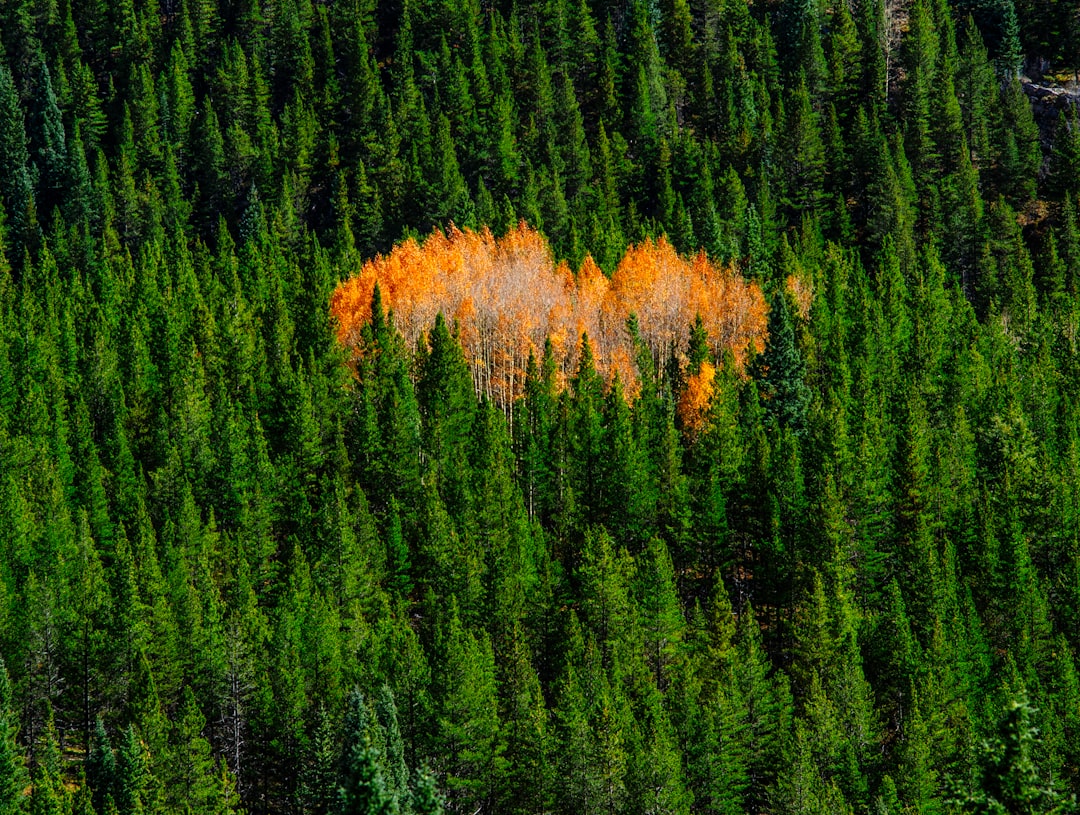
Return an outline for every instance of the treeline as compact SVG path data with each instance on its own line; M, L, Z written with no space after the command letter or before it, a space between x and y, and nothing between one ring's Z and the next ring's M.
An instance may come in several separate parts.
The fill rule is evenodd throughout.
M216 0L2 0L0 11L0 650L11 682L0 682L0 809L6 813L437 813L628 813L1063 811L1080 787L1080 373L1076 344L1080 305L1080 130L1073 112L1042 140L1016 77L1025 58L1068 59L1070 4L714 2L384 3ZM525 355L522 395L507 416L477 392L452 316L436 317L406 343L390 309L374 298L347 352L328 307L336 285L403 238L456 224L502 235L523 220L545 233L557 259L614 273L627 248L664 235L684 255L736 270L769 297L767 344L741 366L695 321L674 327L679 354L657 353L637 319L621 326L637 393L601 375L587 342L563 378L553 350Z

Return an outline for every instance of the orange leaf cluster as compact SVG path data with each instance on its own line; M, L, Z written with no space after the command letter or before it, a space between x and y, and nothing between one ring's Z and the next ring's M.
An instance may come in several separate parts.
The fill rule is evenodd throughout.
M678 413L683 426L688 433L695 434L704 425L708 408L714 391L715 367L707 361L702 363L698 371L690 375L678 402Z
M682 353L691 322L700 313L715 353L729 348L741 365L751 342L764 348L767 306L759 286L742 279L734 270L718 268L702 254L692 260L682 259L665 239L630 248L609 280L589 257L575 276L565 263L555 264L549 245L539 233L523 223L498 240L487 229L436 231L421 243L409 238L387 254L366 262L357 275L339 285L331 298L331 310L337 321L339 341L355 347L361 329L370 319L370 305L376 281L386 307L393 310L395 325L412 345L428 331L439 311L456 323L477 390L505 406L521 395L529 353L541 357L546 339L551 338L561 377L571 376L577 365L583 332L588 335L600 372L610 379L617 373L632 394L638 382L625 323L630 314L637 314L643 336L657 361L672 351Z

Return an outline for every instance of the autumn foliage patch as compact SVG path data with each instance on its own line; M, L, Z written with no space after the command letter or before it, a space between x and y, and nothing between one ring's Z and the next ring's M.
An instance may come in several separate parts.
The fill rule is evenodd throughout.
M412 345L429 330L438 312L456 323L478 392L507 405L521 394L530 353L539 358L549 337L561 377L570 376L577 366L583 335L588 337L599 371L610 380L617 373L631 393L637 380L626 322L631 313L637 315L642 336L656 360L684 353L690 324L700 313L715 355L728 348L741 365L752 342L759 350L765 346L767 305L760 287L729 268L717 267L703 253L692 259L682 258L664 238L631 247L609 279L588 256L575 275L565 262L556 264L546 240L524 223L497 240L488 229L435 231L423 243L410 239L364 264L359 273L338 286L331 298L331 310L337 321L339 341L356 348L362 327L370 321L373 290L377 282L385 306L393 311L395 325Z

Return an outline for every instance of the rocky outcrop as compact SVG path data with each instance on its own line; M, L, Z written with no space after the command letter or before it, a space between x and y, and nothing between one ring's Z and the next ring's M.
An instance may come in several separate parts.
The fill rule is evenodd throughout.
M1032 81L1027 78L1021 78L1022 87L1031 104L1034 119L1039 129L1044 155L1048 155L1052 149L1060 115L1063 111L1067 117L1071 109L1080 104L1080 88L1072 82L1068 88L1055 84L1045 84Z
M1024 79L1022 83L1023 90L1030 100L1035 117L1042 128L1052 127L1057 122L1059 112L1064 110L1067 114L1069 109L1080 104L1080 87L1064 87L1057 85L1041 84Z

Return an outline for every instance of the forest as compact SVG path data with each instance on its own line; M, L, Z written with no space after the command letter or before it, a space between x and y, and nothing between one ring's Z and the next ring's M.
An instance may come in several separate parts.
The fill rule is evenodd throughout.
M1080 4L1058 0L0 0L0 815L864 815L1076 812L1080 760L1080 94L1046 91L1080 71Z

